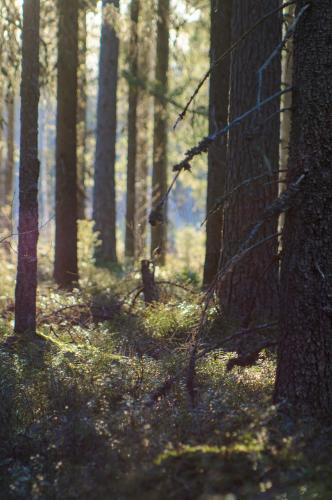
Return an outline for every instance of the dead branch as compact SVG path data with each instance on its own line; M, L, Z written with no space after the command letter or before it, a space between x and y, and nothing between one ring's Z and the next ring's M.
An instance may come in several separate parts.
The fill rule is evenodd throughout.
M267 14L261 18L248 30L236 41L232 44L230 48L221 55L211 66L197 86L195 90L190 98L186 104L182 112L178 116L176 121L173 127L174 131L177 126L185 117L187 113L190 106L199 92L202 87L211 74L214 68L235 50L253 31L263 23L270 17L282 10L295 3L297 3L293 0L282 4L282 5Z
M226 126L201 140L199 144L187 151L183 160L179 163L173 166L173 171L175 174L171 183L167 191L162 199L155 208L151 210L149 217L149 222L153 227L164 222L163 208L173 187L182 171L191 171L191 160L197 156L207 152L210 146L217 138L227 134L232 129L239 125L246 119L266 105L282 95L292 90L292 86L285 89L280 91L279 91L274 94L245 112L236 118Z
M273 60L285 46L290 38L294 35L298 22L305 12L310 6L309 2L301 9L288 29L280 43L278 44L266 60L258 70L258 80L257 101L257 105L259 105L261 101L261 97L263 84L263 80L264 74L266 70Z

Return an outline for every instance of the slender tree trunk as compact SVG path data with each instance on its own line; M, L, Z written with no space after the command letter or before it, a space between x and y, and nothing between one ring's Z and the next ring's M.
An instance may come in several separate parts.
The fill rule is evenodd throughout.
M7 153L6 164L5 187L6 199L7 203L11 205L13 201L13 181L14 177L15 157L15 142L14 138L15 130L15 96L14 91L10 91L7 97ZM10 221L11 219L11 214L10 215Z
M211 134L226 125L228 121L230 75L230 55L219 64L212 72L210 79L209 114L209 133ZM210 63L212 64L231 46L231 24L232 0L211 0L211 34ZM225 183L227 152L227 136L219 139L210 147L208 157L207 214L211 211L217 199L225 194ZM206 249L203 284L206 286L211 284L217 273L221 249L223 215L221 210L208 217L206 228Z
M267 105L232 131L229 137L229 149L227 169L226 191L230 192L246 180L263 175L267 176L259 181L252 182L244 188L239 190L229 199L224 211L223 262L227 262L238 251L241 244L246 238L251 227L259 218L262 212L278 195L280 118L278 112L281 100L275 99L271 104ZM242 322L244 326L255 318L266 319L276 316L278 304L278 262L276 257L278 249L277 237L253 252L235 268L223 285L221 291L221 303L229 319ZM251 33L232 55L231 74L230 122L257 103L258 78L258 70L281 41L281 15L277 12ZM279 0L247 0L243 2L234 2L232 18L232 38L235 42L262 17L280 5ZM281 58L277 56L264 74L261 96L262 100L280 90L281 78ZM266 224L257 237L257 241L269 235L277 233L277 220Z
M167 100L161 96L167 96L168 90L169 47L169 30L170 0L158 0L158 7L157 34L156 60L156 68L155 78L158 91L154 101L154 127L153 162L152 185L152 207L157 206L167 190L167 159L168 133ZM167 230L166 215L165 213L165 223L151 227L151 254L159 246L160 252L159 264L162 265L166 263Z
M78 219L82 220L85 219L86 189L85 191L86 161L86 151L87 125L86 121L87 117L87 34L86 17L87 11L85 6L80 8L79 13L78 27L79 31L78 41L79 45L78 58L78 92L77 115L77 183L78 187L77 191L78 201Z
M116 146L117 116L117 90L118 72L119 40L113 25L110 7L119 9L119 2L115 0L103 0L103 23L102 27L99 69L99 87L97 117L97 136L94 181L93 216L95 223L95 228L99 233L101 244L96 250L97 261L104 262L117 262L116 245L116 201L115 178Z
M0 79L0 200L1 204L6 204L5 193L5 178L4 157L4 122L5 124L4 115L3 96L4 92L3 83ZM2 64L2 55L0 51L0 69Z
M57 121L56 152L56 229L54 278L61 287L71 287L78 279L77 250L77 157L76 153L77 95L78 41L78 0L58 0L59 23L58 32Z
M39 0L25 0L23 7L22 75L21 86L21 132L20 155L20 170L19 179L20 193L19 222L18 229L19 235L17 277L15 296L15 332L20 334L35 332L36 324L37 259L38 223L38 183L39 171L38 148L38 113L39 91L39 39L40 5Z
M314 1L299 22L294 40L293 113L290 154L288 169L288 182L295 181L301 174L305 175L294 204L286 214L285 222L281 276L281 305L280 324L281 336L278 356L275 398L277 402L288 401L302 412L331 414L332 410L332 268L331 259L332 237L332 199L331 195L332 177L332 44L331 28L332 22L332 4L330 0ZM306 1L298 0L297 11L305 6Z
M139 86L137 116L137 174L136 193L137 191L136 210L136 253L137 257L145 255L147 241L148 183L150 152L150 126L152 115L152 99L147 87L148 83L151 78L152 64L153 57L152 53L153 31L153 2L150 0L145 2L141 12L141 17L139 25L139 46L138 69Z
M129 97L128 120L128 147L127 170L127 192L126 213L125 256L133 259L135 255L135 219L136 197L136 169L137 147L137 114L138 92L137 82L138 70L138 22L140 6L140 0L131 0L131 10L130 14L131 20L131 34L129 52Z

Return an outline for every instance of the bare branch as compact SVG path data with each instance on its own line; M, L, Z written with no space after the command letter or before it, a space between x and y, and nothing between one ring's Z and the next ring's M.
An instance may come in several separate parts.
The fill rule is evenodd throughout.
M180 121L182 121L186 115L191 104L208 78L215 67L236 49L255 29L263 23L270 17L282 10L295 3L295 0L284 3L276 9L268 13L257 21L253 26L240 37L237 41L233 43L231 47L220 56L211 66L197 86L194 92L186 104L183 110L179 115L173 127L174 130Z

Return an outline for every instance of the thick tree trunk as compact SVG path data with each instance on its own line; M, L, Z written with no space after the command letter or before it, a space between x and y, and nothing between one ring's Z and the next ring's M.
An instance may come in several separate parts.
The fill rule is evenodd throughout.
M137 159L136 164L137 174L136 193L137 191L136 210L136 256L138 258L144 255L146 251L147 238L148 200L148 182L150 155L150 125L152 117L152 99L147 87L148 82L151 78L152 64L153 57L152 53L153 33L153 2L150 0L144 3L141 11L139 27L139 46L138 69L139 86L137 116Z
M38 223L38 183L39 171L38 148L38 113L39 91L39 38L40 4L39 0L25 0L23 7L22 75L21 86L21 132L20 153L19 196L19 230L17 278L15 296L15 332L20 334L35 332L36 324L37 259Z
M119 9L119 0L103 0L103 19L99 67L99 86L97 116L97 136L94 181L93 214L96 229L99 233L101 244L96 250L97 261L104 262L117 262L116 245L116 201L115 178L117 111L117 88L118 72L119 40L112 23L108 8L112 6Z
M228 121L230 77L230 56L225 59L212 71L210 79L209 112L209 133L211 134L226 125ZM230 47L231 39L231 26L232 0L211 0L211 34L210 61L211 65ZM227 136L219 139L211 145L208 154L207 214L211 211L217 199L225 194L225 183L227 152ZM212 282L217 273L222 243L222 229L223 215L221 210L208 217L206 228L206 250L203 283L206 287Z
M290 157L288 169L288 183L305 174L296 202L286 214L281 275L281 337L279 350L275 394L276 403L285 401L295 406L302 412L332 414L332 276L331 252L332 244L332 199L331 195L332 177L332 43L332 4L330 0L315 0L299 22L294 41L294 70L293 79L294 91L293 100L294 106L291 137ZM297 2L297 10L303 7L307 2L303 0Z
M87 32L86 19L87 11L84 6L80 8L79 15L79 29L78 76L78 92L77 115L77 181L78 187L77 191L78 201L78 219L82 220L85 219L86 192L85 188L86 166L86 151L87 125L86 121L87 117Z
M140 0L131 0L131 10L130 14L131 20L131 35L129 51L129 88L128 127L128 147L127 170L127 191L126 214L125 243L125 253L126 257L135 258L135 219L136 197L136 169L137 147L137 114L138 92L137 82L138 70L138 22L140 6Z
M154 133L153 156L152 193L152 207L157 206L167 190L167 157L168 133L167 100L162 97L167 96L168 90L169 47L169 32L170 0L158 0L158 7L157 34L156 60L156 68L155 78L158 91L154 103ZM165 264L166 259L167 233L167 218L165 213L165 223L151 227L151 255L158 246L160 250L160 257L158 263L161 265Z
M78 0L58 0L58 12L59 16L58 35L57 119L56 154L56 229L54 278L61 287L71 287L78 279L77 250L77 156L76 152L77 96L78 42Z
M246 180L257 176L266 175L261 181L252 182L244 188L238 190L228 201L224 211L223 264L237 253L241 244L246 238L251 227L259 218L262 212L278 195L279 144L280 128L279 108L280 100L276 99L230 132L227 170L226 191L230 192ZM268 319L277 315L277 303L278 263L276 257L278 246L277 237L251 253L237 266L223 285L221 291L221 303L229 319L247 324L254 318ZM232 55L231 74L230 122L257 103L258 78L257 71L281 41L281 15L277 12L251 33ZM232 26L232 38L234 42L255 24L260 18L279 6L279 0L248 0L244 2L237 1L233 3ZM280 90L281 70L281 59L278 55L270 65L264 75L261 96L262 100ZM277 220L265 224L256 241L277 232Z

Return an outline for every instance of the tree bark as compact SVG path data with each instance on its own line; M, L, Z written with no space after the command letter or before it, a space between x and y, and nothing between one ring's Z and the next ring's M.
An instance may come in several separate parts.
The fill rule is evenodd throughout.
M230 76L230 56L222 61L211 73L209 97L209 133L211 134L226 125L228 121ZM211 0L211 32L210 61L211 65L224 53L229 49L231 42L231 28L232 0ZM216 200L225 194L225 182L227 155L227 137L225 136L213 143L209 149L208 156L207 212L208 214L212 210ZM206 248L203 283L206 287L211 284L217 273L220 256L222 240L222 232L223 214L221 210L209 216L206 225Z
M77 192L78 202L78 219L85 220L86 191L85 187L86 167L86 151L87 125L86 121L87 117L87 31L86 20L87 10L85 6L81 6L79 12L79 17L78 24L79 34L78 41L79 45L78 60L78 91L77 114L77 177L78 187Z
M152 99L147 87L147 85L151 77L153 54L152 56L153 33L153 2L149 0L142 6L139 25L139 40L138 73L139 82L138 97L137 120L137 160L136 165L137 175L136 190L137 194L136 207L136 258L142 257L145 254L147 242L148 198L148 184L150 153L150 125L152 117Z
M77 156L76 152L77 96L78 50L78 0L58 0L58 11L59 15L58 34L57 116L56 135L56 223L54 277L59 286L70 289L78 279L77 248Z
M99 233L101 244L96 250L97 261L104 262L117 262L116 245L116 201L115 178L116 146L117 116L117 88L118 72L119 40L112 23L111 13L107 8L112 7L119 9L119 0L103 0L103 21L101 37L101 44L99 66L99 86L97 116L97 137L95 163L93 207L93 215L95 223L95 228Z
M136 229L135 224L136 192L136 169L137 147L137 114L138 92L137 82L138 70L138 23L140 4L140 0L132 0L130 9L131 29L129 52L128 56L129 60L129 89L128 126L128 147L127 170L127 189L126 212L125 245L125 256L131 258L135 258L135 233Z
M5 186L6 202L11 205L13 201L13 181L14 177L15 157L15 143L14 139L15 129L15 95L13 90L10 90L7 96L7 152L6 165ZM10 215L10 221L11 219L11 213Z
M279 192L280 195L286 188L287 169L289 154L289 149L292 114L292 92L288 92L281 97L281 108L285 110L281 115L280 132L280 160L279 162L280 168L279 181L280 179ZM293 65L293 38L290 38L287 42L285 49L282 55L282 81L285 86L290 87L292 86ZM287 22L283 30L286 32L290 25L294 20L294 5L290 5L284 12L284 16ZM284 212L279 219L279 232L282 232L284 225ZM279 240L279 247L282 251L282 237Z
M283 255L281 271L281 306L280 323L281 337L278 355L275 402L286 401L303 413L331 415L332 409L332 270L331 259L332 237L332 199L331 195L332 177L332 43L331 27L332 23L332 3L328 0L315 0L299 22L294 40L293 111L290 152L287 177L289 183L305 174L296 202L286 214L283 245ZM296 3L298 12L308 2L300 0Z
M34 333L36 328L36 301L37 279L37 252L38 230L38 183L39 171L38 148L38 113L39 91L39 39L40 5L39 0L25 0L23 7L22 60L21 99L21 129L20 152L19 194L19 221L18 230L19 234L17 276L15 296L15 332L19 334Z
M223 264L238 252L241 243L245 240L252 225L258 220L261 213L278 195L279 145L280 127L279 108L281 99L276 99L230 132L226 182L226 191L230 192L245 180L265 174L265 178L259 182L251 182L246 188L238 190L229 200L224 210L223 249ZM278 246L277 237L248 255L234 270L223 284L221 291L221 304L230 321L248 323L255 317L263 320L275 317L277 313L278 273L278 263L276 257ZM246 40L232 54L231 68L230 122L257 103L258 80L258 70L281 41L281 14L277 12L247 36ZM232 38L235 42L260 19L280 5L279 0L248 0L244 2L233 2L232 29ZM279 54L271 63L264 75L261 96L261 100L280 90L281 78L281 59ZM257 241L269 235L277 233L277 220L265 224L257 237Z
M169 48L169 32L170 0L158 0L158 7L157 32L156 63L155 77L157 89L157 93L154 100L154 130L152 188L152 207L156 207L167 191L167 161L168 131L167 100L163 96L167 97L168 88ZM165 213L164 219L165 223L151 227L151 256L155 249L159 247L160 251L159 253L160 257L158 263L163 266L166 262L167 230L167 218ZM167 210L167 204L164 209Z
M153 265L150 260L141 260L141 271L143 288L144 300L146 305L150 305L154 303L159 301L159 291L157 286L155 282L155 279Z

